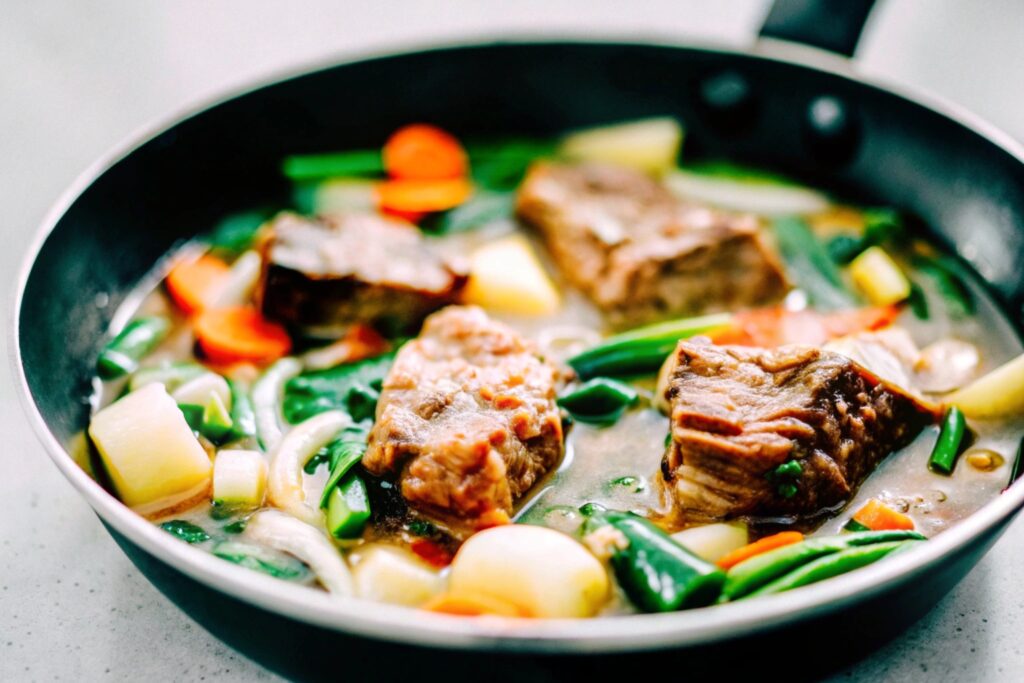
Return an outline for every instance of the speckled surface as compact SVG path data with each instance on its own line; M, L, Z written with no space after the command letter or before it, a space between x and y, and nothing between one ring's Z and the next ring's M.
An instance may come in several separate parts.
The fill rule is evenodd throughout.
M497 13L497 3L378 0L374 3L223 1L219 2L139 0L87 4L68 1L5 2L0 31L0 174L2 299L8 301L14 270L44 212L78 172L133 129L229 87L308 62L408 44L512 32L693 38L742 44L753 32L766 6L761 0L725 3L667 0L631 3L627 17L620 1L521 0ZM50 463L24 421L5 364L0 367L0 420L4 437L0 469L0 681L101 680L276 681L276 677L223 646L157 593L124 557L90 511ZM1023 138L1024 4L1013 0L967 3L952 1L892 0L880 4L860 57L864 70L934 89L961 101ZM1024 522L1018 520L991 553L935 610L898 640L833 678L838 681L1024 681L1024 658L1020 634L1024 629Z

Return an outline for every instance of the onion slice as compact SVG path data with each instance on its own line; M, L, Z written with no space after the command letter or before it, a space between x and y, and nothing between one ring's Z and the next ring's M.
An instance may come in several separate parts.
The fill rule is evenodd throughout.
M323 587L333 596L348 597L354 594L352 574L338 550L321 531L306 523L288 515L274 510L263 510L250 517L243 535L249 540L292 555L308 565Z

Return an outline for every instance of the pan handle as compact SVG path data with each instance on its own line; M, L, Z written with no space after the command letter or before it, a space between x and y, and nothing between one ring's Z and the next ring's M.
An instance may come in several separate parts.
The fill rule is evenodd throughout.
M832 0L775 0L760 30L760 36L791 41L823 49L849 57L853 55L865 23L875 0L844 0L840 2Z

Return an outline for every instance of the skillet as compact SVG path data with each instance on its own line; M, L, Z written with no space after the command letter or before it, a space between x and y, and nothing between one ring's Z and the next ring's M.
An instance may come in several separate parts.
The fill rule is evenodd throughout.
M863 81L844 58L766 39L749 52L649 44L555 42L491 44L443 48L340 65L267 85L186 116L166 128L132 141L82 176L48 216L19 280L11 349L29 417L55 462L91 505L125 552L155 585L207 629L247 655L288 676L313 680L372 670L381 678L401 678L436 670L450 679L562 680L650 670L665 664L686 675L736 673L783 647L800 646L799 662L789 677L813 676L842 665L902 630L949 590L997 539L1024 502L1024 485L1019 484L916 552L792 594L710 610L573 623L484 624L367 603L329 603L323 596L246 572L183 545L131 513L75 466L64 447L87 423L92 362L121 302L158 259L177 243L207 230L223 215L237 209L288 201L278 162L287 154L362 147L410 120L427 120L471 138L514 133L539 135L601 123L667 113L687 122L687 156L726 157L786 172L851 196L906 208L979 273L1016 326L1020 325L1024 284L1016 269L1024 254L1024 151L1005 135L957 108L928 96L903 94ZM826 3L790 0L775 3L762 35L802 42L850 56L871 2ZM380 89L380 83L403 83L403 88Z

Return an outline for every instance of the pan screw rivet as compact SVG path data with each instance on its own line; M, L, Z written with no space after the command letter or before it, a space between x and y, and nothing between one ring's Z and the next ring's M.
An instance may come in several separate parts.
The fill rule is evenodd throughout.
M832 96L820 96L813 99L808 107L805 125L805 138L812 153L818 160L833 164L846 163L853 155L860 140L860 128L849 106L839 98Z
M755 102L750 84L746 77L735 71L727 70L708 77L699 84L699 97L711 125L722 130L733 131L747 127L753 120L756 113Z

